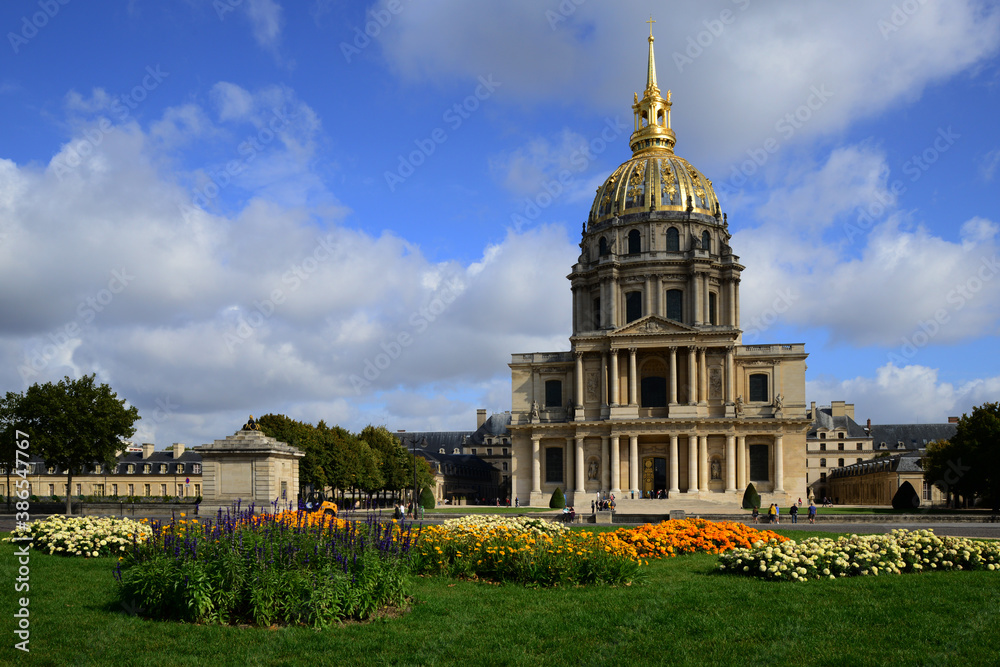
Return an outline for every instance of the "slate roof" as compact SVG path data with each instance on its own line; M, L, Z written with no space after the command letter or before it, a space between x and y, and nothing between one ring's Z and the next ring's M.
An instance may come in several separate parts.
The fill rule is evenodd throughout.
M110 469L95 474L94 469L98 462L89 463L84 471L75 472L74 477L91 475L98 476L127 474L128 464L136 464L134 475L169 476L199 474L193 471L193 464L202 464L202 458L199 453L186 449L182 455L175 459L172 451L154 451L150 457L144 459L140 452L127 452L119 456L114 469ZM44 475L49 473L45 460L37 456L29 457L29 464L34 464L34 474ZM65 477L66 471L59 466L55 466L55 471L51 474ZM175 472L177 463L185 464L184 471L180 473ZM146 463L151 464L150 473L143 473L143 467ZM160 473L160 464L168 464L166 473Z
M886 450L905 449L912 451L925 448L929 442L951 439L957 431L957 424L947 423L943 424L906 424L872 425L871 432L874 449L880 449L882 443L886 443ZM902 448L898 445L902 442Z
M817 431L821 428L827 430L846 429L846 437L851 438L867 438L868 435L863 427L856 423L854 419L846 415L833 417L831 407L816 409L813 422L807 434L807 439L814 439L818 438Z
M484 444L486 436L493 437L509 437L510 433L508 427L511 423L512 417L511 412L506 412L493 414L475 431L471 437L472 443L478 445Z

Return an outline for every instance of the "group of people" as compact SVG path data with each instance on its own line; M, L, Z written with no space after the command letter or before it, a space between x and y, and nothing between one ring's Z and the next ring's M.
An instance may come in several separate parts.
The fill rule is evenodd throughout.
M780 524L780 506L776 503L770 503L768 510L768 522L776 524ZM797 518L802 501L800 497L797 503L792 503L789 512L793 524L797 523ZM811 499L808 509L808 519L811 524L815 524L816 514L816 505ZM759 523L760 515L758 508L754 507L752 511L752 517L753 523Z
M599 511L615 510L615 500L613 495L609 496L611 497L596 500L598 501L592 501L592 513Z

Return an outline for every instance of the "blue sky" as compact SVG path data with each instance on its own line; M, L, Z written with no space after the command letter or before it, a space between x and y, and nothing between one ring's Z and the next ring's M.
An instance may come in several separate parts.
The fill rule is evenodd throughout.
M289 2L254 0L99 3L36 1L0 5L5 45L0 48L0 382L6 391L93 371L141 410L136 441L201 443L233 433L248 415L272 412L359 429L369 422L413 430L472 428L475 408L510 409L510 353L567 349L571 303L567 279L595 188L627 157L631 95L645 86L647 17L653 13L659 85L672 91L677 150L715 182L745 270L741 293L745 342L806 342L808 400L854 402L862 422L940 421L1000 395L998 354L1000 183L1000 12L994 2L785 3L744 0L705 2Z

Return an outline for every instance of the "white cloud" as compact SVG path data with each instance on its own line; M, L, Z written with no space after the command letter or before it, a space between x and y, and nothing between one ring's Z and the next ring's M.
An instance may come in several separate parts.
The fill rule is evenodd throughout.
M244 4L253 29L254 37L260 46L274 51L280 41L283 24L282 7L274 0L247 0Z

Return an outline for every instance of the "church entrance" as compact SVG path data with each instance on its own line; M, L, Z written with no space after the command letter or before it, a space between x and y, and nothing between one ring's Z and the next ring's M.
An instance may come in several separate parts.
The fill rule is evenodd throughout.
M643 497L648 498L657 498L662 491L665 498L666 495L667 481L667 463L665 458L661 457L651 457L645 459L643 464L642 485Z

